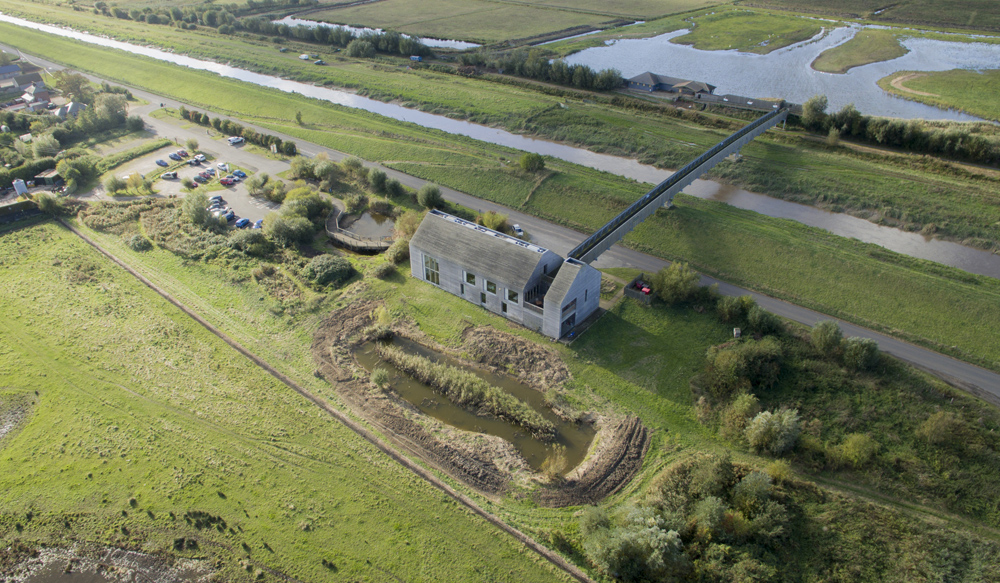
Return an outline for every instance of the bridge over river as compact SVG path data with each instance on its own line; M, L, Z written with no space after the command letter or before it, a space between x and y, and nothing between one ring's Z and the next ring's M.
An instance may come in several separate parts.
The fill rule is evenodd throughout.
M786 120L789 111L788 107L781 107L767 113L730 136L673 174L650 191L569 252L568 257L587 263L591 263L662 206L669 206L676 195L717 164L731 155L736 154L746 145L769 129Z

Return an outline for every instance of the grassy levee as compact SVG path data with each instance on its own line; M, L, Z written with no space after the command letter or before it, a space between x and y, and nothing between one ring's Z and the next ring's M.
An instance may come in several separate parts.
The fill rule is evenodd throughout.
M867 29L860 31L851 39L845 43L828 49L819 55L813 62L811 66L818 71L841 74L845 73L852 68L872 63L891 60L904 55L909 51L900 44L897 33L889 30L876 29L872 30Z
M685 259L705 270L771 293L956 354L992 368L1000 368L1000 349L991 340L996 323L994 283L888 253L878 253L804 227L706 203L691 203L692 212L701 217L699 233L628 239L629 244L663 257ZM558 161L548 163L557 172L534 190L536 179L511 169L499 159L515 160L518 152L368 114L111 51L0 24L0 31L18 30L17 42L46 56L190 102L231 113L262 125L372 160L381 160L410 173L586 231L595 229L646 191L645 185ZM775 141L756 143L744 149L744 162L720 166L718 173L787 189L789 198L823 198L835 206L850 202L829 194L828 185L853 190L858 200L868 195L879 208L899 206L936 214L960 213L984 227L971 233L990 233L1000 227L994 179L933 173L934 163L907 157L884 168L880 157L841 154L778 135ZM720 234L716 240L726 240L725 231L745 229L762 240L760 262L741 262L745 241L736 241L728 252L709 253L697 245L678 245L687 238ZM673 127L682 128L688 145L673 143L679 152L690 151L689 158L723 134L676 122L674 126L654 126L648 145ZM614 110L605 112L595 140L626 131L626 112ZM895 290L883 288L887 296L872 295L866 285L876 285L883 273L891 273L902 289L914 290L903 303ZM798 256L800 279L781 277L787 256ZM957 299L941 303L945 290L956 286L949 280L968 281ZM832 291L846 284L859 291L854 298ZM832 261L822 253L831 248L851 261ZM545 124L556 125L562 114L546 112ZM306 127L299 127L291 118L301 110ZM871 280L860 277L857 265L863 265ZM814 284L818 281L834 282L826 289ZM929 312L913 306L935 306ZM930 210L925 200L935 200Z
M962 70L952 70L937 72L898 72L881 79L878 84L882 89L902 98L925 103L943 108L960 110L989 120L1000 120L1000 101L996 97L1000 91L1000 71L996 70L976 71ZM901 89L893 85L895 79L900 79Z
M736 49L740 51L764 54L811 38L822 31L822 26L814 20L800 17L739 8L720 10L693 18L694 29L686 35L676 38L672 42L691 45L700 50L723 50Z
M60 546L75 540L169 552L178 538L194 539L200 548L178 554L214 558L222 579L251 581L255 568L272 568L301 580L383 579L387 576L423 581L466 580L548 581L564 577L528 554L514 539L502 536L284 386L62 227L47 222L2 233L0 248L4 265L0 279L5 298L0 323L5 341L0 357L3 394L22 393L31 398L31 413L20 432L0 442L0 540ZM188 520L191 511L222 518L207 525ZM249 568L240 564L249 554Z
M824 14L856 18L861 17L884 23L917 24L942 28L951 28L995 31L1000 29L1000 16L991 0L952 0L948 2L938 2L934 0L907 0L887 5L877 0L752 0L753 5L762 7L818 14Z

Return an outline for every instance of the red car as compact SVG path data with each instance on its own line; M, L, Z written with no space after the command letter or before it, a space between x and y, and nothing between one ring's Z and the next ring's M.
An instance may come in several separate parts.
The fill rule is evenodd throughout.
M220 179L220 184L227 186L230 186L234 184L234 180L227 178L224 178Z
M184 150L178 150L176 153L181 156L183 157L187 157L190 155Z

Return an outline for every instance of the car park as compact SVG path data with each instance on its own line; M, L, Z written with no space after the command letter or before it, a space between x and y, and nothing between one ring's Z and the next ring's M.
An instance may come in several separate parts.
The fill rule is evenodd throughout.
M159 166L166 167L170 165L165 161L161 159L159 159L154 162Z
M263 225L263 219L259 219L254 223L252 228L255 229L262 229Z
M251 226L251 221L246 218L241 218L235 222L234 226L237 228L247 228Z
M521 228L519 224L513 224L512 229L513 233L518 237L522 237L524 236L524 232L522 228Z

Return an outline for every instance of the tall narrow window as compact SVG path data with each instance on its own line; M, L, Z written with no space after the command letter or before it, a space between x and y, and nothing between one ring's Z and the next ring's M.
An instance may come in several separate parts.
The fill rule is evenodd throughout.
M425 275L426 280L436 285L440 285L439 272L439 265L437 260L429 256L425 255L424 257Z
M464 295L464 284L460 284L460 295Z
M502 302L501 306L502 308L502 313L506 314L507 312L507 304L506 302Z
M485 305L487 300L486 299L486 294L485 292L481 292L481 303Z
M585 289L585 292L584 299L586 303L588 296L588 291L590 290Z

